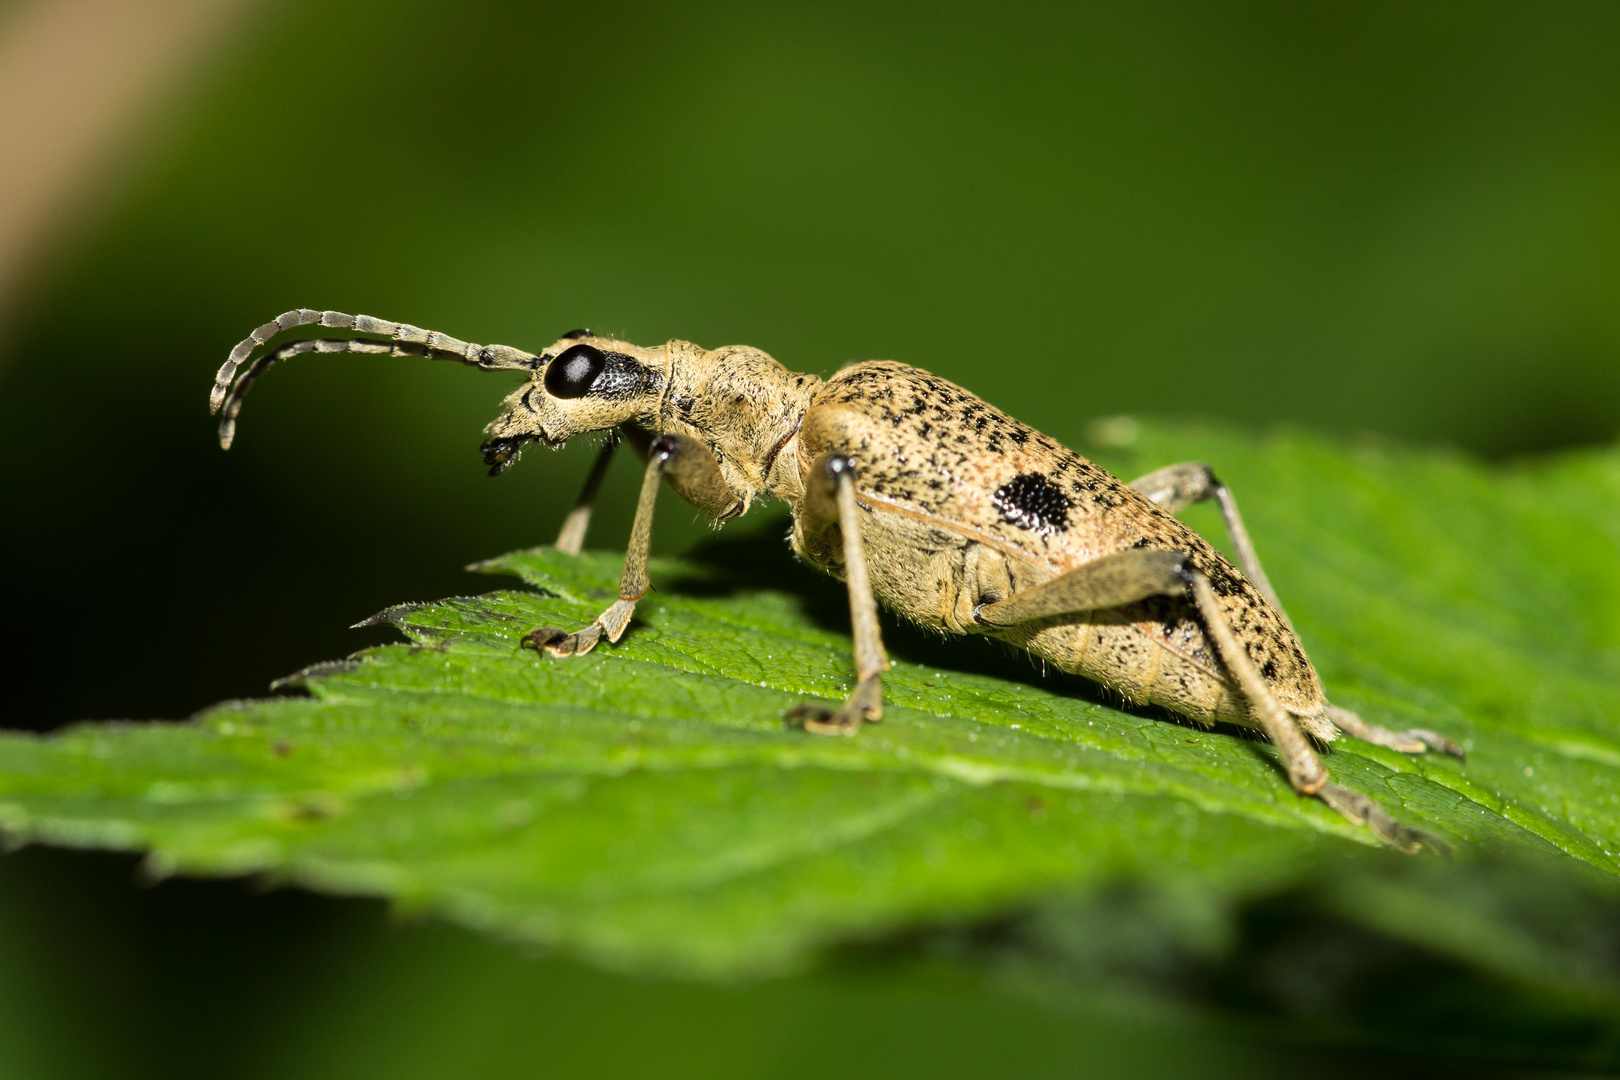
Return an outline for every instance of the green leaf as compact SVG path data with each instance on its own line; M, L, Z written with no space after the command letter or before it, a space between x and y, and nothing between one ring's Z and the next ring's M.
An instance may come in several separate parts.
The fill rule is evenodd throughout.
M783 724L782 713L807 698L841 699L852 679L841 587L794 566L775 529L653 564L655 587L623 642L564 662L515 648L531 627L585 624L614 597L619 555L519 551L482 565L533 587L395 608L381 615L409 639L295 676L309 696L225 703L186 723L87 724L49 736L0 736L0 825L13 839L147 851L155 873L254 874L335 892L382 895L511 937L560 946L608 965L719 976L791 970L827 943L871 938L913 925L960 922L1133 879L1220 911L1229 901L1292 887L1373 841L1318 802L1293 795L1264 743L1103 705L1105 693L976 640L942 641L895 627L886 719L851 739L813 737ZM1613 881L1620 864L1620 455L1590 452L1502 472L1453 457L1187 427L1146 429L1130 447L1098 454L1123 475L1190 457L1211 461L1238 495L1262 555L1334 700L1388 725L1433 727L1470 747L1467 764L1341 741L1328 757L1336 778L1459 845L1459 866L1477 849L1520 850Z

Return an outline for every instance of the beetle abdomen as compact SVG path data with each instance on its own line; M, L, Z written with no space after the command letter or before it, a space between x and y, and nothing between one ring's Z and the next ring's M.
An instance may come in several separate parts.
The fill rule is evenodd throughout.
M1138 547L1182 552L1209 580L1236 636L1282 704L1298 715L1318 715L1327 704L1319 681L1291 628L1258 589L1198 534L1107 471L944 379L895 362L868 362L839 371L818 390L800 433L800 464L806 471L821 454L836 451L854 458L860 500L874 511L873 529L927 530L943 542L868 545L887 565L873 568L873 587L885 604L916 621L952 632L984 632L970 621L973 605L996 601L1105 555ZM1195 720L1252 723L1248 706L1230 685L1188 600L1160 596L1123 608L993 631L996 635L1068 671L1085 675L1136 702L1159 705Z

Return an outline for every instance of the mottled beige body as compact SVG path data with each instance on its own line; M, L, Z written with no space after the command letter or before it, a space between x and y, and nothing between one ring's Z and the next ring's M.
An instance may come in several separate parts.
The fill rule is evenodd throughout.
M502 345L477 345L410 325L331 311L297 309L261 326L235 348L216 378L210 406L221 415L220 442L229 448L245 392L273 364L311 352L425 356L529 375L488 428L483 453L493 475L512 465L529 440L556 447L585 432L619 431L644 454L646 466L617 600L586 628L536 628L522 642L559 657L580 655L623 635L649 585L647 562L658 490L664 482L717 523L744 513L761 494L780 498L793 510L793 548L805 561L847 580L857 684L840 709L803 705L789 716L817 734L850 735L882 716L882 674L888 667L873 597L909 620L948 633L994 636L1140 703L1160 706L1200 723L1226 721L1263 730L1275 743L1290 784L1407 851L1442 842L1396 821L1370 797L1332 782L1302 731L1328 742L1340 731L1406 752L1461 750L1436 732L1385 730L1331 704L1272 591L1228 490L1199 462L1169 466L1129 484L944 379L896 362L866 362L847 367L828 379L791 372L760 350L740 345L710 350L677 339L648 349L584 331L570 332L539 355ZM1174 508L1209 497L1218 502L1244 574L1174 516ZM614 448L608 441L558 539L559 550L579 552L595 492ZM318 324L360 336L306 339L258 353L281 332Z
M1103 556L1140 547L1177 551L1209 577L1235 633L1281 703L1314 735L1330 741L1337 731L1326 717L1323 689L1293 631L1255 586L1198 534L1110 473L944 379L896 362L869 362L843 369L817 390L798 436L800 465L805 474L822 454L841 451L854 459L873 589L887 607L922 625L953 633L987 633L1115 690L1132 702L1158 705L1202 723L1224 721L1258 727L1244 697L1223 674L1188 601L1158 596L1129 606L1007 628L982 627L973 618L976 607L1005 598ZM1021 476L1047 477L1070 503L1062 527L1028 528L1009 520L993 497ZM839 546L794 532L794 547L805 559L840 575Z
M644 350L606 337L572 339L635 356L654 377L633 400L579 398L539 412L542 439L556 445L573 434L627 423L650 433L694 438L712 452L731 497L706 504L671 477L672 487L718 522L739 515L762 493L784 500L794 511L793 549L806 561L842 578L840 530L807 531L803 502L814 464L829 452L852 457L873 591L886 607L919 624L951 633L992 635L1116 691L1131 702L1159 705L1196 721L1258 726L1252 708L1216 660L1190 601L1161 595L1131 605L1003 628L980 625L974 608L1015 594L1103 556L1139 547L1183 552L1208 577L1235 633L1278 699L1312 735L1329 742L1336 737L1321 684L1291 628L1258 589L1196 532L1107 471L945 379L897 362L875 361L851 365L826 380L790 371L761 350L741 345L708 350L680 340ZM1019 477L1044 477L1069 504L1064 522L1022 528L998 507L995 496ZM487 433L496 438L534 431L532 414L545 406L521 390Z

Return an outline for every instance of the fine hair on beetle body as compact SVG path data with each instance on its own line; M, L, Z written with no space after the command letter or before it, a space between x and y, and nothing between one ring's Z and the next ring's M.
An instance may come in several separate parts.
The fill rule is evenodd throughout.
M842 705L800 705L788 718L812 734L851 735L883 715L882 673L888 668L876 602L925 628L997 638L1063 671L1086 676L1134 704L1159 706L1199 724L1229 723L1263 732L1275 745L1290 784L1402 850L1445 849L1443 840L1398 821L1372 798L1333 782L1311 742L1330 743L1342 733L1404 752L1462 752L1430 730L1386 730L1330 703L1261 565L1230 490L1202 463L1171 464L1128 483L942 378L889 360L851 364L827 378L790 371L763 351L743 345L708 350L680 339L645 348L585 330L570 331L541 352L467 342L406 324L338 312L298 309L265 324L237 346L218 373L210 401L229 449L244 394L270 366L307 353L419 356L527 375L486 429L482 452L492 476L512 466L531 441L555 448L582 434L608 432L555 546L576 555L582 548L596 494L619 442L630 443L646 462L617 600L585 628L535 628L522 642L537 651L568 658L621 638L649 584L647 566L656 496L663 482L716 524L746 513L757 495L776 497L791 507L793 551L809 564L847 582L856 685ZM1237 560L1234 565L1175 515L1204 499L1218 506ZM358 337L308 337L270 348L276 336L303 327L333 328Z

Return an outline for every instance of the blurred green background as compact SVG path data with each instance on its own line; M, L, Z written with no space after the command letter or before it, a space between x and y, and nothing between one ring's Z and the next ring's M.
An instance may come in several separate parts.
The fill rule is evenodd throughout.
M230 455L219 452L203 397L227 350L254 326L296 305L361 312L532 349L579 325L643 342L753 343L801 371L883 356L932 369L1067 442L1100 414L1184 414L1454 446L1493 458L1611 440L1620 426L1620 7L1612 3L688 4L291 0L247 8L163 109L131 138L127 162L32 265L0 330L0 571L7 618L5 722L41 730L83 718L178 718L221 698L262 694L274 677L386 638L344 628L390 603L488 589L463 564L552 537L590 459L582 445L485 480L476 448L508 381L448 364L314 357L279 369L254 392ZM0 859L0 1063L7 1075L530 1075L656 1071L670 1075L1206 1073L1394 1067L1374 1043L1327 1065L1278 1018L1242 1033L1087 1004L1042 1005L914 960L855 959L800 980L726 990L634 981L527 956L443 926L392 927L379 906L215 883L139 884L129 859L28 852ZM623 543L636 477L621 461L601 505L592 545ZM654 546L682 551L706 529L670 501Z

